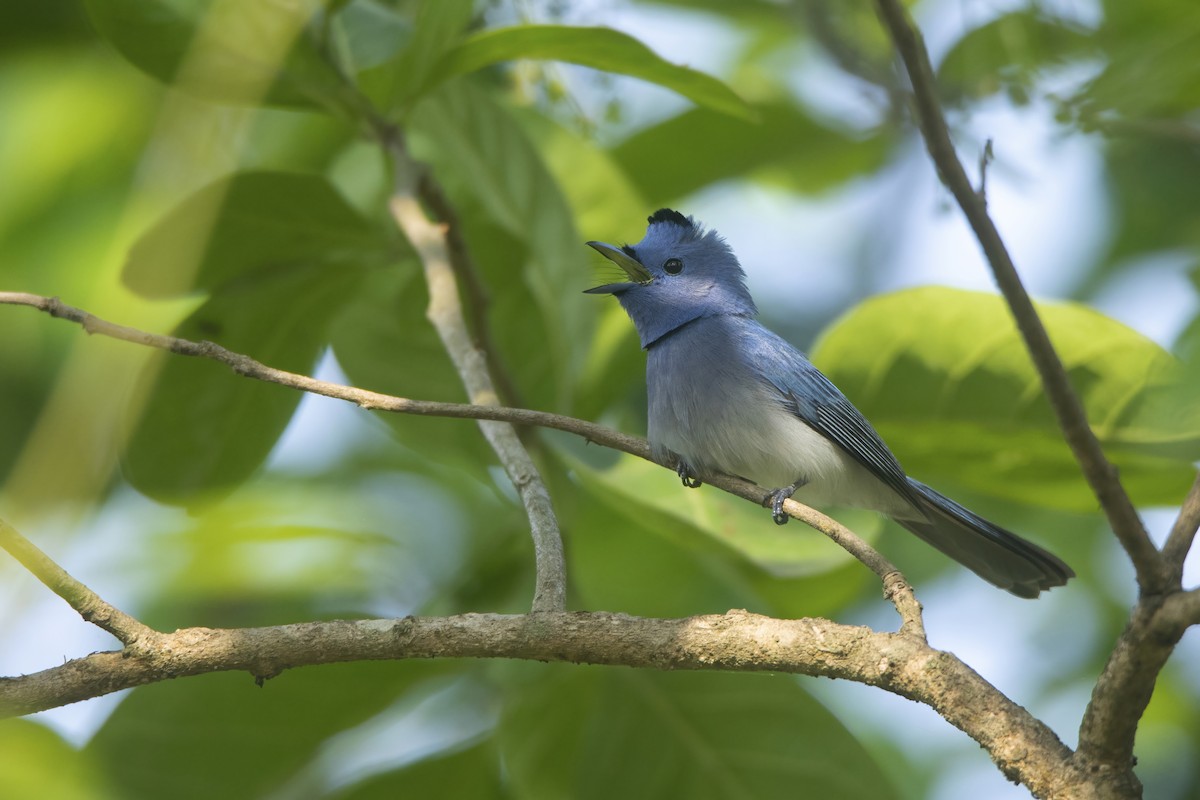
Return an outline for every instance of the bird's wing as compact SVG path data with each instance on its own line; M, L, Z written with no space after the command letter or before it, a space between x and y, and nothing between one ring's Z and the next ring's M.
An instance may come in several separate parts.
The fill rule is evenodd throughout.
M902 497L915 502L914 492L902 467L872 426L835 385L800 353L783 340L770 334L776 342L763 342L767 347L756 347L754 361L759 373L781 393L788 408L803 422L832 441Z

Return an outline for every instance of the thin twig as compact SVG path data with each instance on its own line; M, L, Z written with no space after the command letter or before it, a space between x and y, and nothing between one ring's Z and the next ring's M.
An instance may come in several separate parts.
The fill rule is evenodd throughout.
M994 158L994 148L992 139L988 138L980 154L979 161L979 185L975 193L985 207L987 203L987 177L988 169Z
M588 441L674 469L674 465L656 461L646 441L588 421L557 414L525 409L408 399L316 379L267 366L254 359L210 342L196 342L177 337L151 333L112 323L56 299L28 293L0 292L0 304L28 306L80 325L89 334L101 335L179 354L211 360L226 365L238 375L353 403L365 409L417 415L495 421L549 428L577 435ZM886 594L902 617L902 631L923 639L919 602L895 566L854 533L832 519L791 499L783 505L788 515L826 535L882 579ZM764 490L753 483L729 476L713 475L706 478L707 484L759 505L763 502Z
M1108 519L1110 526L1133 562L1142 594L1161 594L1166 588L1162 559L1119 480L1115 467L1108 461L1088 423L1084 409L1030 299L982 198L974 191L955 150L940 105L932 66L920 35L898 0L875 0L881 19L890 33L911 82L917 122L941 180L953 194L976 235L1028 349L1065 438Z
M145 647L156 643L160 634L102 599L84 584L73 577L35 545L5 521L0 518L0 546L11 555L41 582L68 603L85 620L110 633L128 647Z

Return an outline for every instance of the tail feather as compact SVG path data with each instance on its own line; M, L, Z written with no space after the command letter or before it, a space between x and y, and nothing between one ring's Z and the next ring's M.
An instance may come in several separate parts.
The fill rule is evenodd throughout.
M917 519L895 518L897 522L920 538L994 585L1020 597L1036 598L1040 591L1063 585L1075 575L1069 566L1052 554L981 517L918 481L908 478L924 517Z

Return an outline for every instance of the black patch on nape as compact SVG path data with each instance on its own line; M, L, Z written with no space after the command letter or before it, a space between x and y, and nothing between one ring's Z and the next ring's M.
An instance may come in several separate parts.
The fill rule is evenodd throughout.
M624 253L640 263L640 259L638 257L635 249L632 245L625 244L621 246L621 249Z
M677 211L671 209L663 208L653 213L648 219L648 224L663 223L671 223L687 229L694 229L694 223L690 218Z

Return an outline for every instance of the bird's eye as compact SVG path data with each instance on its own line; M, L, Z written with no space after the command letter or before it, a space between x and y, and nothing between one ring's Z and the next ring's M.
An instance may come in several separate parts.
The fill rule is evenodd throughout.
M683 271L683 262L677 258L670 258L664 263L663 268L667 274L676 275Z

